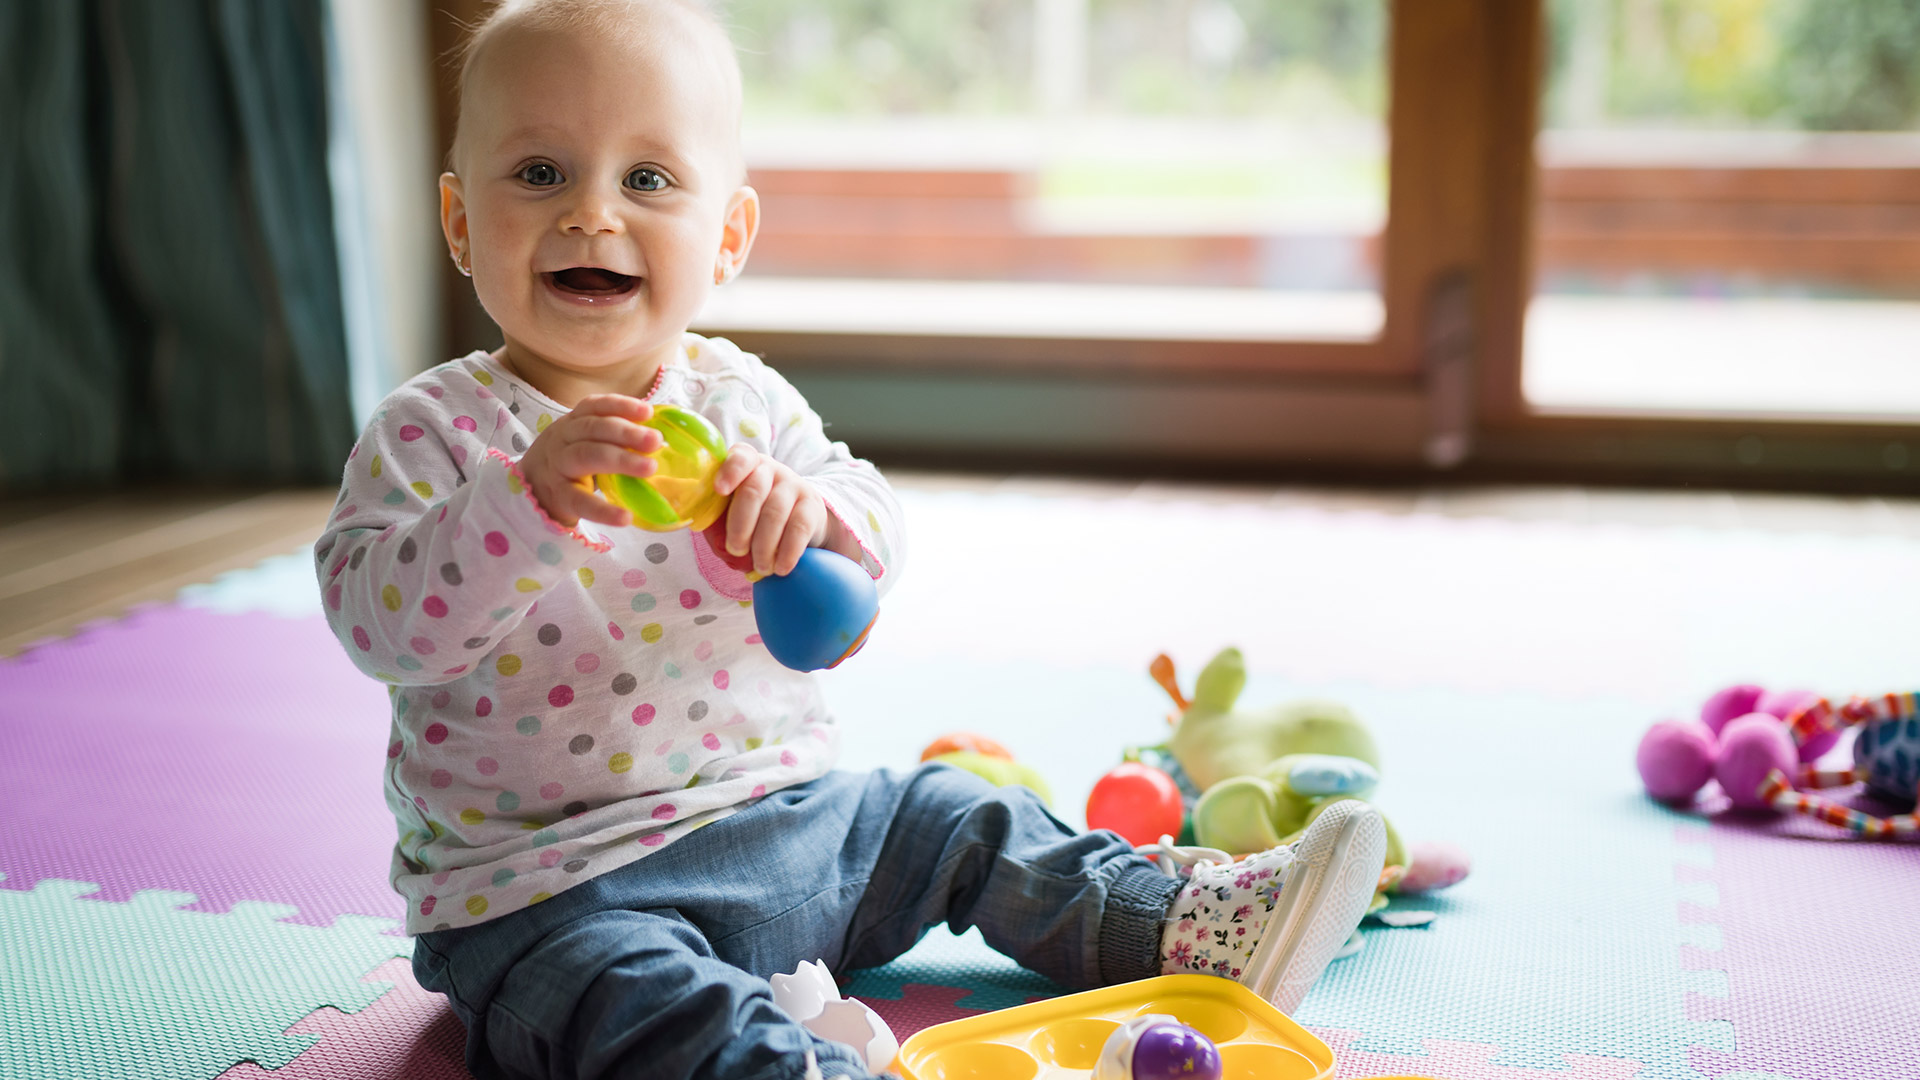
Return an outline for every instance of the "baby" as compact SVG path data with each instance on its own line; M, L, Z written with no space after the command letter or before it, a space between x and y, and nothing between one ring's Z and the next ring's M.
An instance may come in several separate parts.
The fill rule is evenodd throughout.
M759 223L738 143L741 88L733 50L715 17L687 0L524 0L503 5L477 29L461 75L459 130L440 192L445 239L506 341L413 378L384 401L347 461L342 494L315 552L327 619L355 664L388 686L393 710L384 789L398 824L390 880L405 900L419 981L447 997L469 1031L468 1063L477 1076L801 1079L815 1062L826 1075L868 1076L855 1049L817 1037L774 1005L767 977L818 958L837 971L880 965L908 950L930 925L979 926L989 944L1066 986L1084 988L1190 970L1255 981L1290 1009L1352 929L1371 893L1384 845L1377 815L1360 803L1335 804L1299 843L1245 858L1167 847L1158 866L1111 832L1074 833L1023 788L1000 789L945 765L865 776L832 771L842 733L812 677L780 667L755 635L748 582L713 546L774 575L788 572L808 545L853 558L885 591L900 573L902 515L882 474L825 435L820 418L778 373L730 343L685 331L711 290L741 271ZM660 436L639 423L666 402L704 414L733 444L715 485L731 505L713 534L643 532L591 486L594 473L651 474Z

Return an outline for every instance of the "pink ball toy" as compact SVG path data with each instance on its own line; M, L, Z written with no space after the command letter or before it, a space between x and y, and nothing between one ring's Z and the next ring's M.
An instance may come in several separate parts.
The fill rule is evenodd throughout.
M1746 809L1766 809L1770 806L1759 794L1761 785L1769 773L1777 769L1791 778L1798 769L1798 755L1785 727L1773 715L1756 712L1729 722L1721 732L1721 749L1713 772L1734 806Z
M1802 814L1870 839L1910 838L1920 834L1920 813L1875 816L1818 793L1819 789L1851 786L1864 780L1871 791L1887 786L1877 778L1889 767L1901 777L1888 790L1908 806L1919 767L1909 745L1920 743L1920 692L1889 693L1834 701L1803 690L1763 692L1750 684L1723 689L1702 707L1700 721L1665 720L1655 724L1640 742L1635 761L1650 795L1667 802L1690 802L1710 772L1734 808L1746 811L1765 810ZM1821 770L1808 765L1838 740L1838 732L1857 727L1853 768ZM1750 700L1753 711L1729 718L1727 714ZM1877 741L1895 739L1888 754L1878 754Z
M1783 720L1798 710L1819 700L1819 695L1809 690L1783 690L1767 692L1759 697L1752 711L1769 714ZM1832 748L1839 740L1840 732L1836 729L1815 734L1798 748L1798 761L1811 763Z
M1656 722L1641 739L1636 756L1636 764L1647 790L1654 798L1670 802L1687 802L1715 774L1716 736L1706 723L1694 720L1670 719Z
M1752 684L1738 684L1724 688L1707 699L1700 709L1700 720L1717 736L1729 721L1756 711L1768 711L1759 708L1757 704L1765 694L1762 687Z
M1450 843L1426 841L1408 845L1408 866L1397 888L1402 894L1416 894L1446 888L1464 879L1471 871L1471 859L1464 849Z

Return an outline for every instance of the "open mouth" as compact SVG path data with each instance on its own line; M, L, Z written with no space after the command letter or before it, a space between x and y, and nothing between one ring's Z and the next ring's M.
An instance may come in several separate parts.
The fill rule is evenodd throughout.
M613 299L627 295L637 287L640 278L597 267L573 267L543 275L555 290L564 294L591 299Z

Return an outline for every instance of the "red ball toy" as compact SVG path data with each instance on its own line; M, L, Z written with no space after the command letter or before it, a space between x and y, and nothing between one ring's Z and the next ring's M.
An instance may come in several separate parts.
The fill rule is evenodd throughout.
M1164 835L1179 835L1183 823L1184 808L1179 788L1169 775L1162 770L1136 762L1125 762L1108 771L1095 785L1085 807L1088 827L1109 829L1136 846L1157 841Z

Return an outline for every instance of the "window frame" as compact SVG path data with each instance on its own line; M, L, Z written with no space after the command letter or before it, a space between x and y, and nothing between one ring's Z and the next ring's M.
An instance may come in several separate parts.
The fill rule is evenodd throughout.
M1469 477L1734 483L1920 491L1920 425L1748 417L1655 417L1557 412L1529 406L1522 389L1524 326L1532 286L1533 228L1539 177L1534 152L1545 57L1543 0L1389 0L1388 215L1380 246L1383 329L1372 341L1240 342L760 331L728 333L739 346L766 355L865 453L918 461L1090 465L1097 468L1234 467L1244 472L1453 469ZM462 278L444 267L450 342L499 340ZM488 0L430 0L435 56L451 57ZM1157 415L1171 416L1146 450L1101 425ZM442 145L450 138L455 101L451 65L441 63L438 100ZM1060 432L1037 436L1033 417L1095 407L1104 414L1062 423ZM1911 468L1888 465L1895 443ZM996 424L979 418L997 410L1015 418Z
M1491 210L1480 275L1487 286L1480 300L1471 459L1477 472L1519 477L1665 483L1679 482L1863 491L1920 492L1920 424L1750 415L1659 415L1535 407L1526 400L1522 383L1526 311L1532 295L1535 214L1541 181L1534 147L1545 75L1545 0L1457 0L1479 8L1479 21L1489 40L1488 93L1484 99L1489 128L1487 194ZM1419 5L1423 0L1400 0L1396 10Z
M1460 63L1467 55L1485 53L1472 12L1483 0L1392 0L1389 21L1388 207L1383 235L1380 292L1384 313L1381 333L1373 340L1344 342L1306 341L1246 342L999 336L885 335L759 331L729 335L742 345L778 357L783 367L878 365L931 371L953 368L1062 372L1117 372L1256 377L1292 376L1409 382L1421 375L1422 302L1430 282L1450 267L1478 255L1484 179L1478 161L1449 152L1458 139L1483 140L1488 134L1480 101L1484 79L1454 77L1479 66ZM1402 175L1430 178L1419 185L1396 181Z

